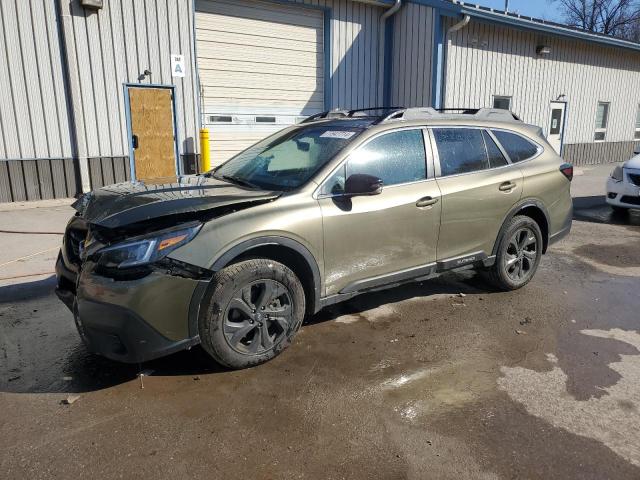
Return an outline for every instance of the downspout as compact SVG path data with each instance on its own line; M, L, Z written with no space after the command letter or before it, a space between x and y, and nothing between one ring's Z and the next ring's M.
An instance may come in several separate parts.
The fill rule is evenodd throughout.
M396 14L402 6L402 0L395 0L395 4L385 11L380 18L380 34L378 44L379 67L378 70L378 98L380 98L380 91L382 94L382 102L384 106L389 106L391 89L391 67L392 47L393 21L392 16Z
M58 30L58 37L63 75L63 85L67 114L67 119L70 137L71 156L73 160L76 192L73 192L74 197L91 189L87 157L81 158L80 151L84 151L84 138L78 135L78 116L75 106L79 101L78 84L72 80L78 75L73 63L74 73L71 72L72 64L69 53L67 34L67 30L71 31L69 36L73 36L69 3L59 0L54 3ZM71 195L72 191L67 193Z
M440 72L441 84L441 89L439 93L439 97L436 101L437 108L444 108L444 102L446 91L446 75L448 51L448 38L450 34L461 30L467 26L471 19L470 15L465 14L462 20L448 28L444 35L443 44L443 58L441 64L442 71Z

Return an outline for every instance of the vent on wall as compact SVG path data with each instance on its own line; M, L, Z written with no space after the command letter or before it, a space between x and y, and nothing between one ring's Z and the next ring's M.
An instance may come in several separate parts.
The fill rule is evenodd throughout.
M255 118L255 122L258 123L276 123L276 117L274 116L256 116Z
M210 122L213 123L232 123L233 119L233 117L229 115L213 115L209 117Z

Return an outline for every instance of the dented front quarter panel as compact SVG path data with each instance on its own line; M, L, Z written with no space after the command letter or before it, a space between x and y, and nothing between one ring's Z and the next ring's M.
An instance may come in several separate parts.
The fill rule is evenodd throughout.
M286 194L274 201L224 215L206 222L196 237L188 244L172 252L168 257L204 268L212 268L217 259L234 247L252 239L264 237L283 237L295 241L308 250L317 263L321 278L323 278L323 251L322 218L320 207L317 200L313 199L311 193L316 186L314 183L295 194Z

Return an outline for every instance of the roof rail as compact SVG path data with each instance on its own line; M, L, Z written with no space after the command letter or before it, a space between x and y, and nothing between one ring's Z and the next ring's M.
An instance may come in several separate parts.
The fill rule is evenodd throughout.
M389 115L380 120L383 122L393 120L417 120L447 117L454 117L458 115L467 115L472 116L478 119L485 119L506 121L513 122L515 121L520 122L520 118L512 112L504 109L484 108L457 108L435 109L431 107L414 107L393 112Z
M385 117L384 112L392 111L394 112L406 110L403 107L373 107L373 108L351 109L353 110L337 109L331 110L312 115L303 120L301 123L307 123L315 120L337 118L369 117L374 117L376 118ZM384 115L367 114L370 112L380 112Z
M351 110L336 109L323 112L309 116L300 123L307 123L316 120L338 118L348 118L361 117L376 118L375 124L381 123L394 120L417 120L441 118L447 117L454 118L458 115L466 115L475 117L477 119L494 120L510 122L521 122L520 118L512 112L508 110L491 108L465 108L467 107L435 109L431 107L414 107L410 108L398 107L376 107L372 108L355 109ZM380 114L374 114L374 112L380 112Z

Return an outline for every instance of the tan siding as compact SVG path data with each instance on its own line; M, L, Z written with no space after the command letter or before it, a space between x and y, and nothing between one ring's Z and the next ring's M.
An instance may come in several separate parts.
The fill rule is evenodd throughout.
M565 143L572 144L593 142L596 108L598 100L612 102L606 142L632 141L635 115L640 98L640 54L628 51L552 36L545 37L529 32L471 21L470 25L448 38L445 107L491 107L493 95L508 95L513 97L512 109L527 122L542 126L546 132L550 111L549 103L565 93L568 104ZM539 57L535 51L539 44L551 46L551 55Z

